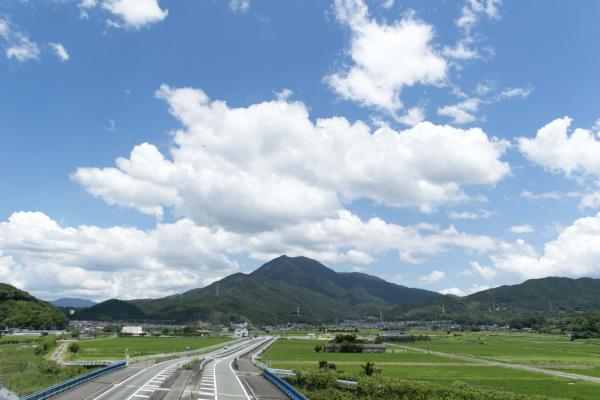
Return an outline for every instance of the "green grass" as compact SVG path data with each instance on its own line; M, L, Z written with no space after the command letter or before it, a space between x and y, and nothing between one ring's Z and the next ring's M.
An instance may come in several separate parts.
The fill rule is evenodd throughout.
M4 375L0 383L21 396L32 393L39 390L78 375L87 371L87 369L80 367L62 367L55 363L47 359L48 354L36 354L35 349L42 339L38 338L6 338L0 339L0 375ZM48 353L52 352L53 348L50 348Z
M326 360L334 362L362 362L366 361L383 362L424 362L447 363L456 363L456 361L448 358L431 355L413 351L402 352L370 353L326 353L322 352L318 353L314 351L315 345L319 344L323 345L326 341L314 340L292 339L281 339L268 349L263 359L267 360L272 357L273 362L284 360L287 361L311 361Z
M577 341L571 342L567 337L556 335L540 335L534 334L510 335L470 334L461 336L433 336L429 344L430 350L456 354L467 355L490 360L552 368L574 373L593 376L600 376L600 340L593 340ZM409 346L427 349L428 345L426 342L415 342Z
M175 337L171 338L141 337L124 337L122 338L112 338L80 341L80 351L75 355L69 354L70 359L88 360L107 359L124 359L126 348L130 357L184 351L189 347L194 350L226 342L232 340L230 337Z
M458 381L480 387L531 395L537 394L567 399L600 399L600 384L590 382L572 381L547 375L506 368L484 366L467 363L459 360L409 350L405 353L364 354L315 353L314 346L325 342L316 340L306 340L280 339L266 353L264 360L268 361L271 356L273 368L294 369L317 369L319 359L335 363L338 369L347 372L361 372L360 364L369 361L374 361L384 376L413 380L432 382L448 385ZM432 337L431 342L416 342L407 344L412 347L455 354L469 355L479 358L537 366L578 374L593 376L600 376L600 341L581 341L571 342L562 336L546 335L516 335L469 334L461 336L440 335Z

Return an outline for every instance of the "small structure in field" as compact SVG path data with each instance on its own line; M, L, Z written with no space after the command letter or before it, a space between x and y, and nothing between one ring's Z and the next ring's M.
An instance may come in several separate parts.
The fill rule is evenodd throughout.
M324 351L327 352L357 353L385 353L386 349L385 344L380 344L366 343L356 344L352 349L348 349L344 346L337 343L328 343L324 345Z
M141 326L123 326L121 330L121 334L129 336L140 336L144 334L143 329Z
M365 353L385 353L386 349L386 348L384 344L373 344L369 343L367 344L363 344L362 347L362 352Z
M246 328L236 328L234 331L234 335L233 335L235 338L248 337L248 329Z
M378 333L377 337L381 338L385 342L405 341L406 336L405 332L401 331L385 331Z

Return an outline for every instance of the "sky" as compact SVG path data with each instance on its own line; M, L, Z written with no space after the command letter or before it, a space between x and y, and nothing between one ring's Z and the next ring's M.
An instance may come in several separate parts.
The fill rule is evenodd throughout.
M279 254L311 256L337 271L368 273L402 285L463 296L483 289L549 276L600 277L600 103L598 2L478 0L333 0L329 1L209 0L0 0L0 279L43 298L80 297L96 300L159 297L203 286L236 272L250 272Z

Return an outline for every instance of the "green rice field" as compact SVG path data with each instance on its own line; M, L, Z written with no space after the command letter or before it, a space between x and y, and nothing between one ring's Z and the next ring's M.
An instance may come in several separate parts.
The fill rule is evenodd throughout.
M189 348L195 350L233 340L229 337L120 337L116 338L86 340L79 342L80 348L79 352L75 355L69 353L70 359L87 360L110 359L124 359L127 349L127 354L131 357L156 354L185 351Z
M522 364L591 376L598 376L600 361L600 341L570 342L566 337L550 335L518 335L468 334L460 336L432 336L430 342L414 342L406 346L388 345L386 353L375 354L361 353L318 353L314 351L314 345L326 343L318 340L281 339L268 349L263 359L267 364L271 359L272 367L297 370L317 369L319 359L335 363L338 371L349 372L360 372L365 361L373 361L380 370L382 375L407 380L431 382L448 385L457 381L484 388L530 395L542 395L562 399L600 399L600 383L578 381L532 372L494 366L487 366L423 352L430 347L432 351L471 356L483 359ZM407 351L399 353L399 348Z

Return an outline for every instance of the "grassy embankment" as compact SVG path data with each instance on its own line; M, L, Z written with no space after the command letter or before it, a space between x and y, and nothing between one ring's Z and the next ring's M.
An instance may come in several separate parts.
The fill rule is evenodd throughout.
M2 375L0 382L5 387L21 396L31 393L78 375L87 371L84 367L63 367L47 358L56 346L56 337L51 336L44 338L20 337L0 337L0 375Z
M364 354L318 353L314 351L315 344L322 343L316 340L279 340L266 352L265 361L272 357L273 367L300 370L317 370L319 359L334 362L339 370L349 373L358 373L362 371L361 365L368 361L374 361L384 377L414 381L422 381L448 385L458 382L492 390L509 391L526 395L543 395L557 398L572 399L600 399L600 384L567 380L546 375L499 367L491 367L419 352L408 348L405 353ZM531 335L527 336L471 334L463 336L434 336L429 344L422 342L411 343L410 346L425 349L429 346L435 351L457 354L471 355L482 358L521 363L566 370L572 373L584 373L594 376L596 367L589 369L574 369L597 365L599 358L600 345L593 343L570 343L559 336ZM390 350L399 347L389 346Z

